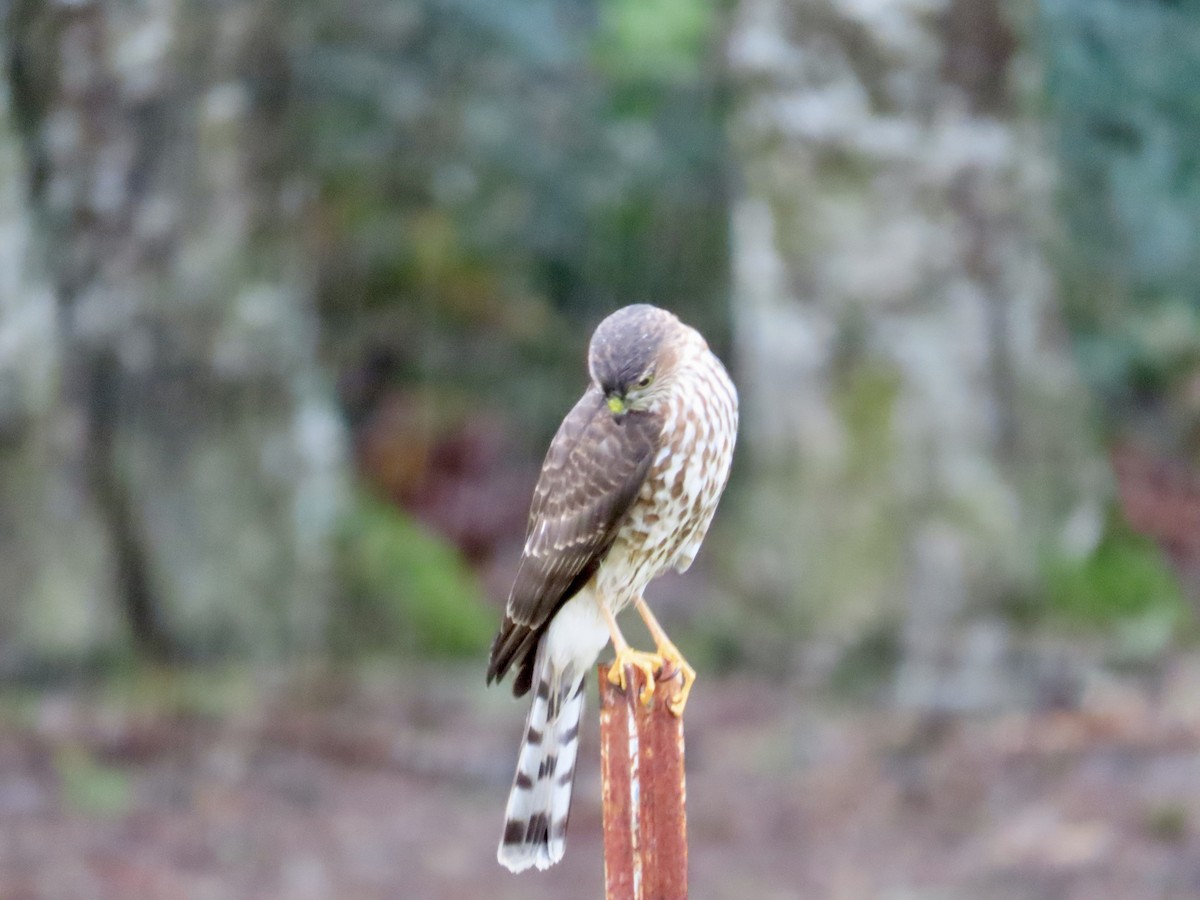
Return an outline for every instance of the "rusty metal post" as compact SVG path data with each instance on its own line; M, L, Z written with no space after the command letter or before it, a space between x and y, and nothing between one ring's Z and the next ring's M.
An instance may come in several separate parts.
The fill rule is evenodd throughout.
M669 712L665 704L680 688L676 679L658 683L652 701L644 706L638 698L645 676L634 668L626 668L627 692L607 681L607 666L601 664L599 674L601 702L601 753L606 900L682 900L687 897L686 799L682 719Z

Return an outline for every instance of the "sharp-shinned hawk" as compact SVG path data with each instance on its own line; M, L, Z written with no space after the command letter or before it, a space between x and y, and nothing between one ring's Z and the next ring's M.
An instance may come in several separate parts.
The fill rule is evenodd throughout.
M682 572L690 566L706 533L729 474L737 428L737 393L721 362L712 354L702 336L670 313L649 305L631 305L612 314L597 327L588 350L589 387L561 424L550 445L533 495L525 545L502 625L492 647L487 681L499 680L516 665L514 692L518 697L535 688L497 860L515 873L532 866L543 870L562 858L576 761L585 676L611 637L617 655L608 677L623 686L625 666L633 665L647 674L643 702L653 693L655 678L682 675L682 686L670 708L680 715L695 674L655 620L641 595L648 583L671 568ZM619 631L614 616L629 604L636 604L657 645L656 655L632 650Z

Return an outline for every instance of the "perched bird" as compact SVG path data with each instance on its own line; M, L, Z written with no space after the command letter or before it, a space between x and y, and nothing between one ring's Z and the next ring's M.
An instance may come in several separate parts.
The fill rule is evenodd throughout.
M549 447L532 499L525 545L487 671L489 685L516 666L514 693L519 697L535 688L497 857L512 872L551 866L563 857L583 705L585 676L611 637L617 655L608 678L625 688L625 666L634 666L647 675L640 700L650 701L656 678L682 677L682 687L670 703L672 713L681 714L695 674L654 618L641 594L650 581L671 568L681 572L690 566L707 531L729 475L737 428L737 393L724 368L700 334L667 311L648 305L631 305L602 320L591 339L588 356L591 385L563 421ZM615 614L634 603L658 646L655 654L633 651L618 629Z

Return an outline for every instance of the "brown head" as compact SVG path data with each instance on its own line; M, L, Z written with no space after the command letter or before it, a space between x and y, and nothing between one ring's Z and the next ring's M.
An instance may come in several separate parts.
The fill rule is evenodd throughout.
M589 348L588 367L593 381L605 394L610 410L617 414L630 410L646 409L669 391L682 364L693 353L708 349L698 332L683 323L672 313L648 304L637 304L622 308L604 319L595 330Z

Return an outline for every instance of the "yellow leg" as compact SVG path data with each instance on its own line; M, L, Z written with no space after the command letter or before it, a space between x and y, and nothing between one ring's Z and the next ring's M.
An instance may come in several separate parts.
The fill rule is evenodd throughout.
M600 607L610 631L611 638L616 652L616 657L609 670L608 678L610 682L617 685L623 690L627 689L625 666L632 666L642 672L645 677L645 682L638 699L645 705L649 703L653 695L656 678L656 671L662 671L663 659L653 654L634 650L624 638L619 629L614 616L607 606L600 602Z
M668 707L673 714L681 717L696 676L694 668L689 665L680 652L670 640L654 616L643 598L639 596L636 600L635 604L655 642L658 654L662 661L661 674L666 675L668 663L675 668L670 674L672 678L677 671L681 676L682 684L679 693L669 701Z

